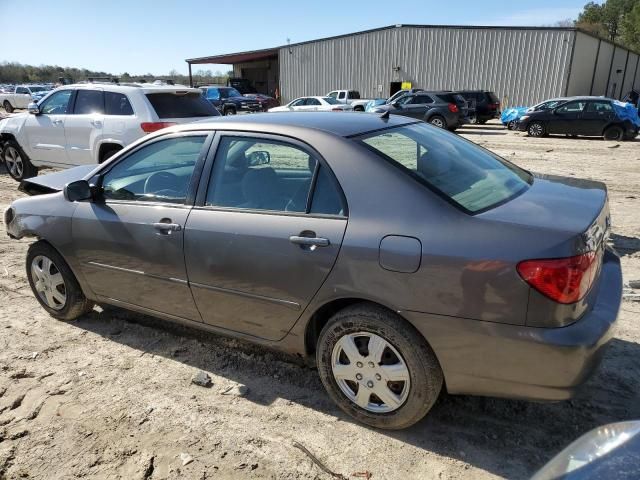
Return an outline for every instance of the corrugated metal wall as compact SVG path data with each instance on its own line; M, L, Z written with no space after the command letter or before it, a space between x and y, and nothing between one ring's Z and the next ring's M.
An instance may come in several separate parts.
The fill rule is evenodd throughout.
M445 89L482 88L493 90L507 105L532 104L543 99L561 95L565 92L568 81L569 67L575 34L573 30L545 29L533 30L477 28L399 27L296 45L280 49L280 83L283 100L287 101L299 96L324 94L334 89L343 88L358 89L364 98L388 97L391 81L411 81L415 87L430 89Z

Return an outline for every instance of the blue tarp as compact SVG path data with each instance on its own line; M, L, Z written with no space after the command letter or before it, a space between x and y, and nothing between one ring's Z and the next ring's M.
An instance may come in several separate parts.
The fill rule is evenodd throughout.
M632 122L635 126L640 128L640 119L638 115L638 111L633 104L616 101L614 101L613 104L616 115L622 120L628 120Z
M503 111L500 119L503 125L507 125L510 121L517 120L527 111L529 107L512 107L504 110Z

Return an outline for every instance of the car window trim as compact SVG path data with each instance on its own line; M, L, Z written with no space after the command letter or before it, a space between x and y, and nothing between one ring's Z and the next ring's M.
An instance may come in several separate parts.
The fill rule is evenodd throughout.
M209 149L205 165L202 172L197 190L194 208L199 209L232 211L254 213L262 213L276 215L314 217L312 218L326 218L347 219L349 215L349 209L345 194L337 178L328 163L312 146L297 138L285 135L239 130L218 130ZM221 139L225 137L245 137L262 139L292 144L314 157L317 161L307 199L306 212L290 212L274 210L250 209L246 208L205 205L206 199L215 161ZM344 211L344 215L333 215L313 213L309 212L315 191L315 185L320 165L325 167L338 194Z
M104 204L114 203L136 205L151 205L172 206L188 208L192 208L196 197L197 187L216 131L208 130L185 131L168 133L151 139L140 144L120 158L116 162L107 164L104 168L95 173L91 178L98 187L102 188L102 183L104 176L110 172L115 166L143 148L147 147L159 141L175 138L181 138L197 136L202 137L206 137L197 160L187 189L187 193L184 204L179 204L168 202L142 201L130 200L120 200L103 198Z

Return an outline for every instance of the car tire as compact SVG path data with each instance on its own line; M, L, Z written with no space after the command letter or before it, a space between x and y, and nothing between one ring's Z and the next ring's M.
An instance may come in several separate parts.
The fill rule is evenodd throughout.
M446 121L443 117L438 115L433 115L428 121L430 124L439 128L447 128Z
M604 139L610 141L622 141L624 138L624 130L619 126L615 125L609 127L604 131L603 136Z
M231 115L236 115L236 109L232 107L224 109L224 113L223 114L224 116Z
M515 130L516 128L516 121L514 120L507 122L507 129L510 130Z
M540 122L536 121L530 123L527 128L527 132L529 136L534 137L542 137L546 135L546 130L544 124Z
M38 172L37 168L33 166L27 156L15 140L9 140L4 143L2 150L2 159L9 174L14 180L19 181L36 176Z
M44 241L38 241L30 246L27 254L26 269L27 277L31 288L34 295L43 308L53 317L60 320L69 321L74 320L92 310L94 305L92 301L88 300L83 293L75 276L64 259L51 245Z
M103 163L113 156L114 155L119 151L122 149L120 148L111 148L111 149L104 151L100 159L99 163Z
M13 106L12 106L8 100L5 100L3 103L3 107L7 113L12 113L14 110Z
M381 307L369 304L356 304L337 312L323 329L318 340L316 357L320 377L329 395L343 411L358 421L376 428L387 429L403 429L415 424L427 414L437 400L443 385L443 374L434 352L422 336L407 322L395 314ZM377 358L371 358L371 341L375 341ZM356 359L349 359L344 350L350 350L350 355ZM392 370L383 368L393 366L393 377L388 377Z

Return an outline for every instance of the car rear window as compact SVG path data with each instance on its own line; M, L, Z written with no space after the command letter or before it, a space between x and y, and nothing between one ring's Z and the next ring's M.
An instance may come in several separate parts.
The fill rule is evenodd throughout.
M491 103L499 103L499 100L497 96L492 92L487 92L487 96L488 96Z
M401 169L444 198L468 213L473 214L488 210L506 202L528 189L534 178L529 173L469 141L445 131L419 123L369 133L355 138L372 151Z
M146 96L160 119L183 118L217 116L219 115L218 111L205 99L198 92L180 93L148 93Z

